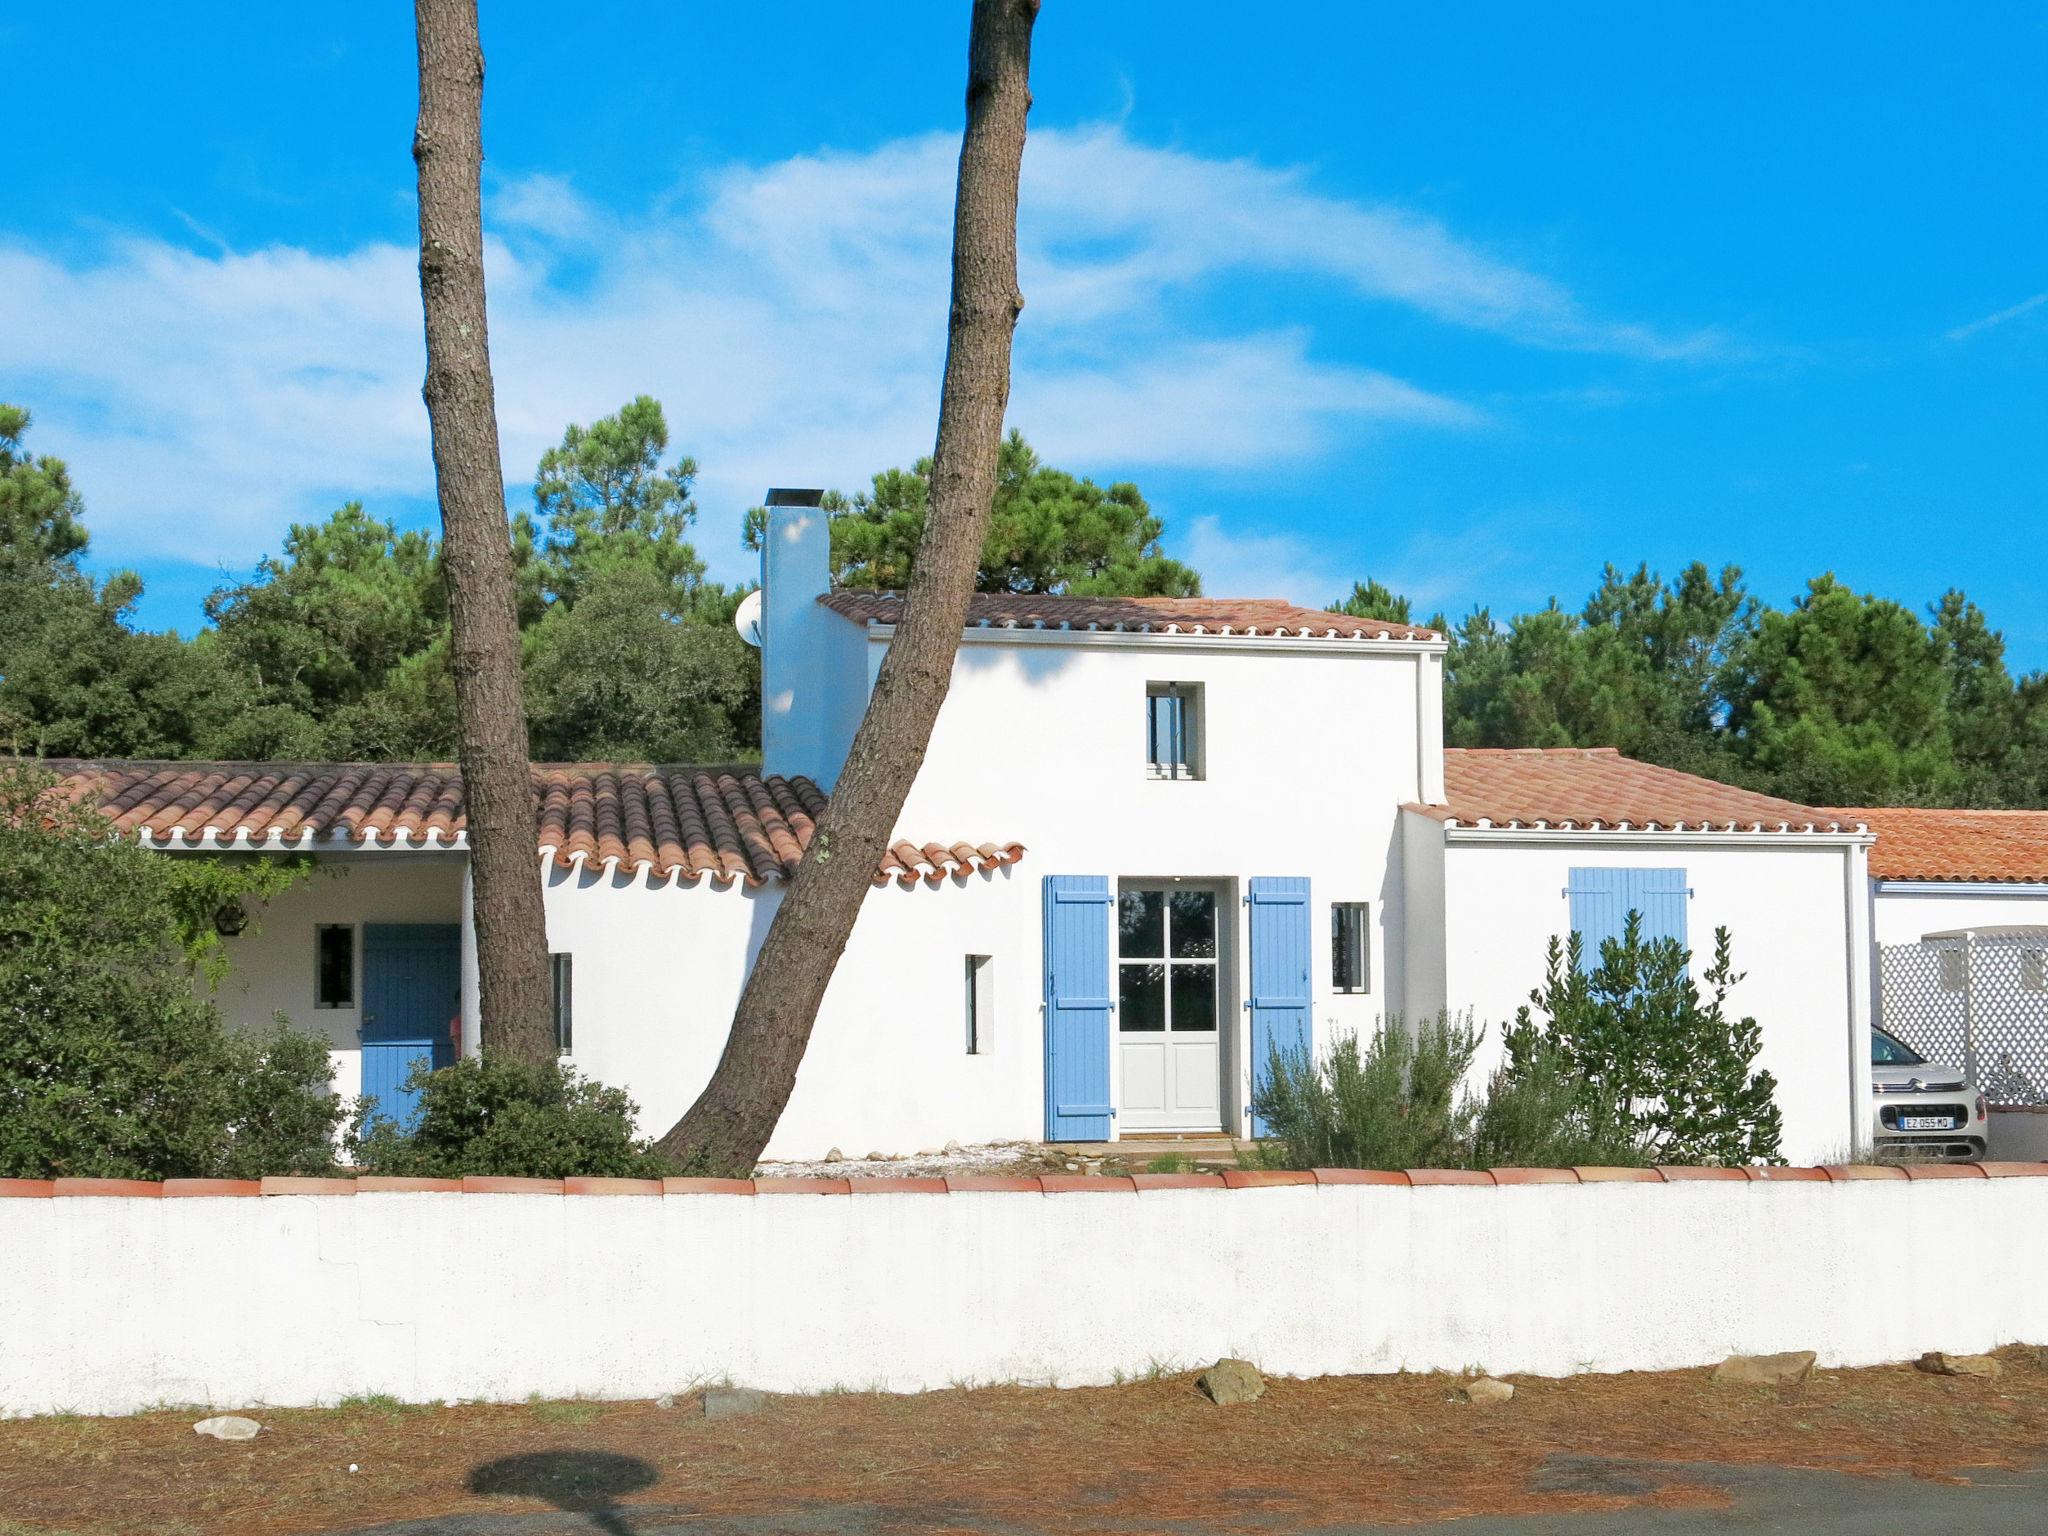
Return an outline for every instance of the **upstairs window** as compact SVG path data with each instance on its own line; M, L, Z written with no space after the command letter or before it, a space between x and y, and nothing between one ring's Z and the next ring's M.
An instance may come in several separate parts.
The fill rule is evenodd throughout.
M1165 779L1202 779L1203 730L1201 685L1193 683L1163 682L1147 684L1146 709L1146 750L1150 776Z
M1331 904L1332 932L1332 990L1338 993L1365 993L1371 990L1370 972L1369 904L1362 902L1343 902Z

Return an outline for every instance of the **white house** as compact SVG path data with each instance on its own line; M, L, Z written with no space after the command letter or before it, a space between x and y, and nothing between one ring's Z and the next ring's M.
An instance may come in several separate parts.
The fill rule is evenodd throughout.
M1909 808L1850 808L1833 814L1862 821L1876 834L1870 884L1878 1021L1925 1056L1965 1068L1990 1098L1993 1155L2031 1159L2048 1157L2048 811Z
M1630 908L1704 952L1717 925L1733 928L1742 981L1733 1002L1761 1021L1794 1159L1839 1152L1860 1136L1867 1096L1867 837L1851 821L1601 752L1446 752L1441 741L1441 639L1430 631L1257 600L976 597L929 753L828 994L771 1156L910 1151L950 1140L1104 1140L1163 1132L1253 1132L1252 1079L1274 1045L1318 1044L1388 1017L1471 1010L1497 1032L1541 977L1545 939L1577 925L1598 939ZM829 592L825 517L812 495L772 493L762 596L764 761L759 771L586 764L537 768L538 834L564 1050L582 1071L628 1089L657 1133L687 1108L717 1059L744 976L838 770L901 609L894 596ZM323 872L275 901L234 947L225 1001L236 1018L326 1029L342 1089L394 1104L408 1063L476 1046L459 774L445 765L74 764L73 783L155 848L311 852Z

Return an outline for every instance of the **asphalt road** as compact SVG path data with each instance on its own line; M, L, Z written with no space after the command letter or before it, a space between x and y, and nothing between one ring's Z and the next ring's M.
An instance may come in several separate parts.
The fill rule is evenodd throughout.
M1750 1536L1925 1536L1938 1531L1977 1536L2034 1536L2048 1529L2048 1465L2021 1472L1966 1472L1960 1484L1891 1477L1864 1477L1779 1467L1627 1462L1588 1457L1553 1457L1533 1480L1535 1490L1646 1496L1674 1482L1720 1489L1728 1505L1710 1510L1628 1509L1602 1514L1570 1513L1484 1517L1402 1527L1316 1524L1238 1515L1212 1521L1106 1519L1094 1511L1041 1525L988 1521L946 1502L942 1486L924 1489L920 1500L894 1506L802 1505L780 1515L743 1517L705 1515L677 1506L636 1505L534 1514L472 1514L360 1527L331 1536L681 1536L885 1536L936 1528L995 1536L1054 1536L1074 1528L1197 1536L1370 1536L1374 1533L1444 1532L1460 1536L1699 1536L1735 1531Z

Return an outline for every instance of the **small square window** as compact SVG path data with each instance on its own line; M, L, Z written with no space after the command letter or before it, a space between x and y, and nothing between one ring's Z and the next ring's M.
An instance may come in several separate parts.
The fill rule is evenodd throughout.
M1202 779L1203 726L1201 685L1189 682L1148 683L1146 701L1146 746L1148 766L1152 777L1167 779Z
M1369 902L1349 902L1331 904L1332 934L1332 990L1338 993L1365 993L1371 990Z
M569 1054L573 1048L573 955L567 952L554 952L549 955L552 990L552 1008L558 1053Z
M971 954L965 956L964 978L965 986L965 1048L967 1054L986 1054L992 1050L993 1013L993 965L991 956Z
M316 925L316 987L315 1006L319 1009L351 1009L355 1008L355 931L352 925Z

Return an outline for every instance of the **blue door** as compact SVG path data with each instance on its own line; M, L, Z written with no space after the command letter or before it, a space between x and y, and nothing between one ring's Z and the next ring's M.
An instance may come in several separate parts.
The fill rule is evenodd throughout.
M1269 1080L1273 1052L1306 1052L1311 1047L1311 947L1309 914L1310 882L1304 877L1260 877L1250 880L1247 902L1249 908L1250 994L1246 1005L1251 1015L1250 1043L1254 1097ZM1268 1134L1266 1122L1254 1113L1252 1129L1255 1137Z
M1045 1029L1046 1138L1051 1141L1095 1141L1109 1138L1113 1112L1110 1100L1110 917L1112 898L1107 877L1048 877L1044 881Z
M379 1115L409 1126L417 1109L416 1096L403 1086L415 1063L424 1057L437 1069L454 1060L454 1028L460 1013L460 930L458 925L414 924L367 924L364 928L364 993L361 1031L363 1094L375 1096Z

